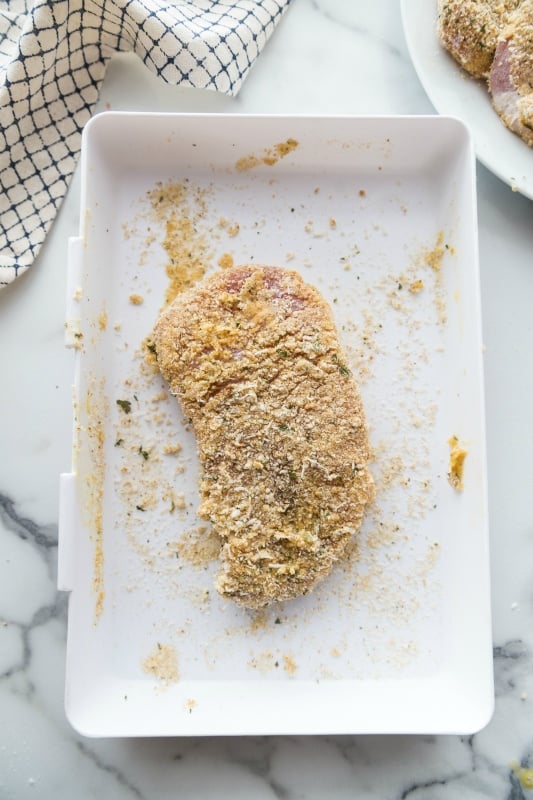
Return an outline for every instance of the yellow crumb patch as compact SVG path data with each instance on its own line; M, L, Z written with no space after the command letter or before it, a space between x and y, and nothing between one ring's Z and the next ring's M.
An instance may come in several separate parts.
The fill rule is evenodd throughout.
M151 204L152 212L157 220L165 225L165 234L162 245L167 254L166 272L169 282L165 297L165 304L170 303L178 295L202 279L211 260L208 240L201 230L201 224L205 219L207 190L199 189L194 190L185 183L169 183L159 185L147 194Z
M103 379L97 382L93 377L86 394L85 403L86 423L84 427L84 433L86 437L91 459L91 467L86 476L84 487L84 495L83 512L91 531L91 538L94 546L92 587L95 597L95 607L94 622L97 623L103 611L105 595L104 570L103 523L103 491L105 468L104 446L105 442L105 423L109 410L108 400L104 392Z
M233 238L239 234L240 230L240 226L238 222L234 222L232 223L224 217L220 217L218 224L220 228L224 229L229 237Z
M221 268L226 269L230 268L234 266L234 260L232 255L228 253L224 253L218 260L218 264Z
M177 542L169 545L170 552L176 557L182 558L195 566L203 566L208 563L217 559L220 555L221 543L221 539L212 529L202 525L199 525L184 532L181 539Z
M166 684L177 682L179 679L179 675L177 655L173 646L157 643L156 647L143 662L142 667L144 672L152 675Z
M295 662L292 657L288 655L283 655L283 665L286 672L290 675L294 675L297 670L297 666Z
M464 463L468 452L460 443L457 436L453 435L448 441L450 449L448 481L453 488L460 491L463 490Z
M168 443L163 446L163 453L167 455L176 455L180 453L182 449L182 445L178 443Z
M444 240L443 232L439 230L433 249L425 251L425 263L437 272L440 272L442 267L442 262L446 249L450 248L443 244Z
M267 148L259 155L251 154L243 157L238 160L235 165L237 171L243 172L262 165L271 166L275 165L278 161L286 156L298 147L298 141L289 137L286 141L275 144L272 148Z
M129 302L133 305L142 305L144 301L144 299L141 295L137 294L130 294L129 297Z

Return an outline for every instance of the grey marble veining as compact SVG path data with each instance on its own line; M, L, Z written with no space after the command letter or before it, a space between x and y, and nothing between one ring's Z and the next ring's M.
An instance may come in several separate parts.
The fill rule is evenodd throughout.
M530 307L533 294L533 206L480 167L478 175L479 215L487 399L496 707L492 722L476 736L358 736L84 740L69 727L63 710L67 597L56 590L57 532L57 475L70 468L70 380L73 358L62 349L66 239L77 232L80 187L78 175L37 263L25 277L0 295L0 374L3 378L0 405L0 800L66 799L147 800L188 797L197 800L354 800L527 800L533 793L527 786L533 777L533 658L533 525L530 500L533 442L529 408L532 388ZM376 5L320 0L296 0L254 68L237 99L165 87L129 56L116 58L109 70L98 107L156 110L288 113L432 113L406 53L397 4L391 0Z
M398 46L398 12L390 14L383 14L383 10L377 3L371 6L357 5L344 2L336 3L326 0L310 0L313 11L340 28L354 33L357 38L354 42L355 46L369 42L384 50L387 55L407 61L408 57L404 47Z

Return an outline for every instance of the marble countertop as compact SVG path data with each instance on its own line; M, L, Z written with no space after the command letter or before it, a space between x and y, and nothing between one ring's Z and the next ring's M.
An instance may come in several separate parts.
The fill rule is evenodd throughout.
M277 798L359 798L445 800L484 798L516 800L533 796L533 737L531 705L533 701L533 519L529 495L533 478L531 397L533 393L531 300L533 296L533 204L478 165L477 178L486 393L493 629L496 705L492 722L475 736L359 736L216 738L146 740L88 740L73 732L65 718L63 702L65 665L66 596L56 591L58 475L70 469L72 353L64 349L65 275L68 237L78 233L80 185L79 170L39 258L28 273L0 294L1 445L0 486L0 798L9 800L107 797L111 800L162 798L224 798L254 800ZM331 114L434 114L412 67L404 42L398 4L392 0L373 5L337 0L295 0L236 98L165 86L132 56L117 56L109 66L97 109L192 112Z

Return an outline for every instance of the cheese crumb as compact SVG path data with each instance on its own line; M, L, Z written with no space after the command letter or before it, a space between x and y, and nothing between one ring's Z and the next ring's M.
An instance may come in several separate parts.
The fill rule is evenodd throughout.
M448 441L450 448L450 468L448 474L448 480L451 486L458 491L462 491L464 487L463 481L464 469L464 462L468 452L465 448L461 446L457 436L453 435Z

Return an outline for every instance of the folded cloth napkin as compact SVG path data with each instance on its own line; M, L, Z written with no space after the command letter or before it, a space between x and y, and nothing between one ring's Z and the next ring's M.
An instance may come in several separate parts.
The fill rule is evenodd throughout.
M0 287L10 283L33 263L66 193L79 154L82 128L92 113L109 58L117 51L134 51L150 69L168 83L214 90L232 95L237 93L246 75L291 0L198 0L166 2L149 0L0 0Z

